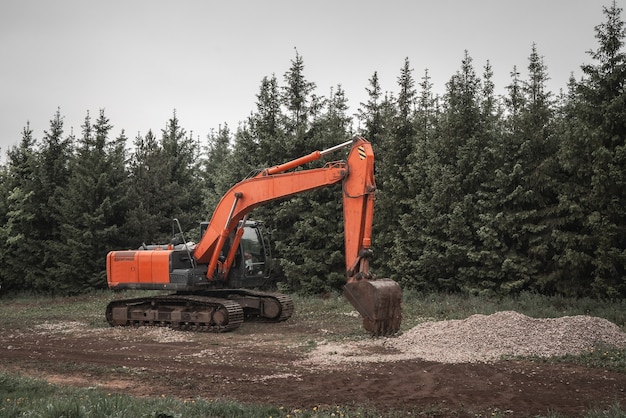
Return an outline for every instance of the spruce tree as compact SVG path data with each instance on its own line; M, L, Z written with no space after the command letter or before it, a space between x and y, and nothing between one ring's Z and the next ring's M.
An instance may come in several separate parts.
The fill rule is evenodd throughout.
M404 199L406 208L400 216L400 226L398 230L390 229L388 233L395 235L391 258L388 263L392 272L392 277L401 282L404 287L425 290L433 290L437 288L436 281L427 274L422 262L428 254L428 237L423 233L434 216L430 202L432 180L430 172L435 159L432 155L432 144L438 140L439 110L437 105L438 99L433 93L431 79L426 69L420 85L420 90L415 117L415 148L410 155L406 175L407 187ZM384 224L379 228L385 228Z
M391 260L393 248L399 226L401 215L409 210L413 197L406 194L408 183L408 168L410 164L410 159L416 147L415 106L417 98L417 93L410 63L406 57L398 79L399 94L396 99L390 129L381 138L379 146L375 148L376 158L376 182L378 190L375 219L377 227L375 227L378 256L381 260ZM388 263L381 263L381 272L384 276L391 274Z
M582 66L584 77L576 86L574 97L568 104L569 118L561 148L561 167L570 180L570 185L559 194L561 214L567 221L556 231L560 246L558 262L560 278L570 277L569 293L579 294L590 291L597 296L616 297L626 294L625 234L626 214L623 209L626 204L625 144L626 130L626 108L622 86L626 81L626 56L623 51L625 30L621 15L622 10L613 2L611 7L603 9L607 21L595 27L598 50L588 52L595 63Z
M305 155L315 150L315 144L310 143L313 112L317 112L318 101L314 98L315 83L308 81L304 74L304 63L302 57L296 52L296 58L291 61L291 66L284 76L284 85L279 87L281 109L284 109L284 117L279 114L274 115L279 120L284 121L283 128L277 131L278 135L272 139L271 149L275 150L276 154L271 157L278 163L282 163ZM307 243L298 242L298 222L307 215L308 202L305 196L299 195L292 198L278 201L255 210L254 216L266 221L272 235L276 250L276 257L288 272L290 263L295 263L299 261L290 259L282 251L296 246L307 247ZM291 278L296 285L301 278L292 276ZM273 100L275 96L271 95L266 98ZM302 202L306 202L303 210ZM259 138L268 138L266 135Z
M447 290L489 291L497 285L492 278L485 277L480 269L481 257L477 228L481 225L479 203L484 194L483 185L488 181L493 170L493 159L489 150L492 145L494 130L494 101L490 79L490 67L486 66L484 86L473 67L472 60L466 50L461 69L447 82L447 91L444 97L440 122L435 125L436 129L428 133L430 137L429 141L422 140L419 149L421 156L413 170L416 175L423 176L412 213L422 224L405 219L403 235L415 236L418 249L412 258L410 254L397 254L395 259L417 259L411 271L417 287L434 287ZM412 278L407 278L409 284Z
M273 74L270 78L264 77L257 95L256 110L248 119L247 130L258 147L257 153L253 156L258 160L258 164L257 168L267 167L279 164L288 159L285 146L286 140L286 128L288 124L286 115L282 112L282 105L281 92L276 78Z
M316 87L315 83L309 81L305 78L304 71L305 65L302 57L296 50L296 55L295 59L291 61L291 66L288 71L284 74L284 80L285 84L282 88L282 95L281 100L283 105L287 110L287 124L286 129L290 136L286 145L287 149L290 154L291 158L296 158L305 148L302 142L304 135L308 128L311 104L312 98L312 94Z
M217 132L211 132L208 136L208 146L206 152L207 156L202 170L203 176L204 216L204 220L209 220L214 210L225 192L233 186L237 181L241 180L240 176L239 167L233 163L233 153L230 146L231 134L227 124L220 126ZM247 154L247 150L241 150L241 154Z
M375 71L371 78L368 80L369 86L365 88L368 95L368 99L366 103L361 102L357 113L359 124L362 124L359 129L362 135L373 144L379 143L379 138L383 130L382 111L382 90L379 82L378 73Z
M105 266L106 254L119 243L118 232L121 210L121 192L125 175L118 153L121 148L112 146L113 142L109 137L112 126L101 109L98 118L93 126L88 113L82 128L82 136L77 140L76 155L71 161L69 182L62 193L63 199L58 211L62 221L60 240L54 244L56 258L55 275L63 278L62 287L68 294L84 292L89 289L106 287Z
M240 168L237 163L234 167L238 174L234 182L238 181L248 174L256 174L259 170L286 162L294 157L293 144L295 137L292 131L289 134L291 123L288 116L283 110L288 108L284 104L283 87L278 85L277 78L273 75L269 77L264 77L256 97L256 111L249 116L245 125L239 129L235 136L232 160L244 163ZM279 252L273 244L286 238L292 231L286 227L282 221L280 208L283 201L277 201L256 208L250 217L265 222L266 231L272 235L272 250L275 260L273 264L273 277L283 276Z
M2 171L2 192L5 197L2 201L0 233L0 241L2 245L0 252L0 281L4 292L16 292L32 290L41 279L42 271L37 268L44 249L39 241L40 237L33 222L39 209L35 202L36 182L35 175L37 168L38 152L36 148L36 140L28 123L22 132L22 138L18 145L9 148L7 155L7 161Z
M150 129L145 136L137 135L134 141L134 150L129 163L129 185L127 189L126 198L130 204L126 217L125 229L129 236L137 239L133 246L138 246L142 244L165 243L171 236L171 216L169 212L170 204L164 202L171 198L169 183L170 170L159 142Z
M187 135L186 131L181 127L175 111L172 117L168 120L166 128L162 130L162 136L161 140L163 155L167 168L167 180L163 185L163 192L167 195L170 206L166 208L166 216L170 219L177 218L185 230L194 231L198 229L198 220L204 218L200 212L202 208L202 190L200 180L201 176L199 160L200 152L191 135Z
M288 285L292 289L309 294L316 294L340 289L345 282L345 268L342 199L342 185L338 184L297 195L279 205L278 214L297 214L294 223L276 244ZM351 119L347 114L348 107L344 92L340 85L332 91L328 100L321 100L325 105L316 118L312 119L307 134L307 143L310 147L309 152L328 148L348 140ZM308 164L305 168L319 167L329 161L341 159L345 156L345 152L338 151L335 155L329 156L321 161Z
M63 192L67 186L70 172L70 163L73 157L74 135L64 136L63 127L64 123L59 108L50 122L50 129L44 132L41 148L38 156L37 167L35 175L35 193L32 201L38 206L32 222L36 229L39 243L37 251L41 255L40 262L35 268L40 271L33 273L40 276L33 285L34 291L57 293L66 277L55 275L57 262L54 247L61 239L61 227L63 220L60 215L60 210L63 203Z
M482 244L481 257L482 267L496 284L494 288L498 293L516 293L523 290L540 288L550 275L548 268L553 254L551 250L551 224L555 216L555 194L553 157L556 151L555 135L552 121L553 109L552 93L547 91L546 83L548 79L547 69L533 44L529 60L527 80L521 80L516 68L512 73L512 81L508 87L509 95L505 100L508 112L507 131L499 135L500 140L493 142L495 165L494 177L485 185L485 195L481 202L481 220L483 224L478 230Z
M361 103L357 113L361 127L361 131L365 138L371 142L375 155L375 180L378 188L377 201L374 212L373 239L373 246L375 253L372 263L373 269L380 275L387 276L391 274L389 249L385 247L390 245L394 231L394 225L387 223L389 217L386 216L384 207L385 203L380 190L387 176L388 168L386 161L391 161L392 157L385 155L388 148L387 144L393 136L393 129L397 113L396 100L392 93L383 94L376 71L369 80L369 86L365 89L368 94L368 99L366 103ZM410 67L407 67L409 77L411 73Z

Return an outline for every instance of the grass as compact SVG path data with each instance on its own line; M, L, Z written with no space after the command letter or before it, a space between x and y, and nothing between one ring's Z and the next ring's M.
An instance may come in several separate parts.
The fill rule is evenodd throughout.
M626 374L626 349L620 349L612 347L608 347L600 345L587 352L577 355L567 355L548 358L529 358L533 361L547 363L564 363L575 364L590 368L598 368Z
M379 412L356 405L341 406L321 409L314 405L304 409L291 409L278 405L249 405L228 401L199 399L183 400L166 397L140 398L103 392L99 389L81 389L54 386L43 381L12 374L0 372L0 417L143 417L158 418L181 417L369 417L381 416ZM590 299L572 299L525 293L513 298L488 298L475 296L405 291L403 296L403 331L425 321L432 320L463 319L475 314L491 314L499 311L513 310L532 317L557 317L573 315L589 315L605 318L626 330L626 301L601 301ZM121 297L145 296L146 292L129 292L119 295L105 290L88 295L72 297L41 297L25 295L0 300L0 314L3 329L32 329L33 325L46 322L79 320L94 328L107 327L103 312L109 300ZM338 293L325 298L294 296L296 313L290 321L316 329L333 324L325 338L355 340L366 338L359 321L354 320L352 308ZM587 367L595 367L626 373L626 350L607 347L597 347L592 351L579 355L532 360L540 362L558 362L578 364ZM583 417L626 417L626 410L618 403L606 410L590 409ZM305 352L315 349L316 341L304 336L301 347ZM406 416L406 413L386 411L384 416L393 417ZM418 411L419 415L438 416L438 412ZM491 413L490 416L505 416L505 414ZM552 418L562 418L558 415L547 415Z
M315 405L308 408L289 409L282 406L272 406L257 404L243 404L226 400L218 401L199 399L181 400L163 396L151 398L135 398L125 395L108 393L97 389L80 389L56 386L40 380L0 372L0 416L7 418L27 417L48 418L108 418L144 417L149 418L209 418L213 417L228 418L264 417L283 418L332 417L379 417L381 413L374 410L358 407L345 407L339 406L321 409ZM393 415L393 411L391 416L406 416L406 414Z
M151 398L135 398L124 395L107 393L98 389L80 389L56 386L40 380L0 372L0 416L7 418L29 417L46 418L120 418L133 417L156 418L209 418L213 417L228 418L264 417L279 418L300 418L351 417L372 418L381 416L381 412L357 406L338 406L327 408L314 407L291 409L281 406L272 406L256 404L243 404L230 401L214 401L199 399L182 400L162 396ZM613 418L626 417L626 411L617 403L606 409L591 409L582 417L589 418L603 417ZM445 411L441 410L415 412L421 416L445 416ZM405 412L386 411L384 416L394 418L410 416ZM485 416L495 417L506 416L506 411L495 410L486 412ZM562 418L562 415L550 414L546 418Z
M149 398L135 398L124 395L107 393L97 389L79 389L54 386L43 381L9 374L0 374L0 417L63 417L70 418L77 417L156 417L160 418L179 417L250 417L257 413L261 416L283 416L280 407L257 405L245 405L226 401L214 402L200 399L183 401L165 397Z
M20 295L9 298L0 299L11 303L0 303L0 316L3 320L2 326L8 328L18 328L32 326L33 322L40 323L48 321L69 321L79 319L92 328L109 327L104 316L105 309L108 302L116 298L125 297L139 297L157 293L153 292L130 291L122 293L117 293L103 290L80 296L64 297L51 297L32 295Z

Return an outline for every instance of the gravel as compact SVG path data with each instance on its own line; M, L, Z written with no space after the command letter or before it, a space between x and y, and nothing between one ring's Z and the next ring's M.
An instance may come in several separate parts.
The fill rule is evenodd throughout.
M626 334L616 325L605 319L583 315L544 319L532 318L513 311L504 311L489 315L473 315L466 319L429 322L423 323L396 337L355 342L341 343L322 341L304 362L310 364L335 364L343 362L375 362L419 359L444 363L461 363L492 362L507 356L530 356L547 357L588 352L601 345L621 348L626 347Z

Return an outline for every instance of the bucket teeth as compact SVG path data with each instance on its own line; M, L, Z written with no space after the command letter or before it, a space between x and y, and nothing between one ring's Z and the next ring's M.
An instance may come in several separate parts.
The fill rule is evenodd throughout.
M363 327L374 336L386 336L395 334L400 330L401 318L401 308L402 292L398 283L390 279L369 280L363 279L361 280L348 283L344 286L344 295L361 315L363 318Z

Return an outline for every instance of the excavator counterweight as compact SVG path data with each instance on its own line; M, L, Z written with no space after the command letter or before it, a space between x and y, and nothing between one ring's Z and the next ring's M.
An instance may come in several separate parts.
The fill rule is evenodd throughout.
M138 250L112 251L107 256L107 279L111 289L130 289L175 290L176 294L114 301L107 307L106 315L110 325L161 326L212 332L235 330L246 317L275 322L287 320L293 312L293 303L290 296L253 290L271 279L271 256L256 222L248 220L250 212L262 204L342 182L346 278L344 295L362 316L365 329L373 335L391 335L400 330L402 290L392 279L375 279L368 269L371 256L372 228L376 186L374 180L374 156L371 143L358 136L351 140L322 151L317 151L289 162L262 170L257 175L235 184L222 198L215 209L210 222L201 224L201 240L197 244L142 246ZM347 160L328 163L322 168L292 170L345 147L350 147Z

